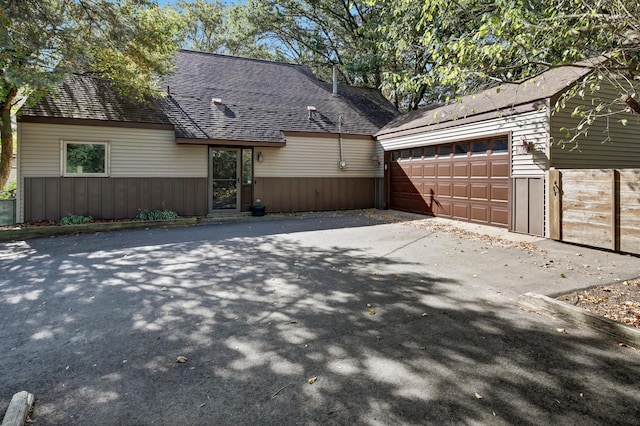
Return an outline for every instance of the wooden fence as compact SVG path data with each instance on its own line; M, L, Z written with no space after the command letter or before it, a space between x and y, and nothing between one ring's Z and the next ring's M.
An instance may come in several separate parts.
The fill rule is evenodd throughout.
M548 189L550 196L550 237L557 240L630 253L640 254L640 169L621 169L593 170L553 170L549 171Z

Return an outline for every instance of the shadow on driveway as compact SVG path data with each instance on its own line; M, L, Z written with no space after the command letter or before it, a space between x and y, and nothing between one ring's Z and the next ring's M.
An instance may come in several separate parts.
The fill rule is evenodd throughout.
M193 424L543 424L637 424L640 413L640 358L630 349L616 347L589 333L559 334L549 320L497 303L489 296L469 295L464 283L432 268L396 257L375 255L366 247L341 243L340 220L307 219L250 225L243 224L88 235L0 244L0 310L1 314L0 351L5 355L1 367L0 412L4 412L12 394L23 389L35 393L36 403L32 417L35 425L81 424L164 425ZM393 227L357 218L352 224L362 227L351 232L392 238ZM337 243L322 247L304 243L306 236L316 238L319 234ZM185 364L175 362L178 355L189 358Z

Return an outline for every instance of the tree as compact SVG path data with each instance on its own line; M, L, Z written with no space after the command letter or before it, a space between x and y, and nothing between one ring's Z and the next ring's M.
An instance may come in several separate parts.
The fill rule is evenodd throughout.
M378 49L375 30L380 20L379 7L365 5L363 1L333 0L248 0L241 10L244 20L246 32L270 49L279 58L308 66L322 79L331 80L332 65L337 65L342 81L346 83L379 88L382 80L382 66Z
M158 76L169 72L172 66L173 54L180 44L180 21L176 13L159 7L154 2L145 0L46 0L0 0L0 115L1 152L0 161L0 189L4 186L10 173L13 142L13 133L11 127L11 114L25 101L33 103L49 91L67 75L74 72L90 72L115 81L118 88L126 95L140 99L158 94L156 84Z
M260 43L256 35L255 26L247 7L243 5L228 5L217 0L212 2L205 0L179 1L176 6L184 21L184 47L199 51L247 57L259 59L277 60L283 58L276 49L271 49L268 45Z
M627 105L636 105L636 85L640 71L639 63L640 39L640 3L634 0L426 0L420 3L410 0L369 0L371 4L384 7L392 18L382 29L385 33L384 41L387 54L401 56L409 49L428 56L428 62L419 54L410 59L410 63L398 68L398 73L390 75L393 85L402 85L419 96L422 84L428 84L431 91L441 86L445 100L500 83L532 78L553 67L571 64L591 58L599 58L581 65L594 70L587 78L565 96L569 97L597 91L602 80L607 80L618 89L625 102L602 103L589 110L573 111L587 126L599 117L610 116L624 110L636 110ZM428 99L430 95L429 90L424 93Z

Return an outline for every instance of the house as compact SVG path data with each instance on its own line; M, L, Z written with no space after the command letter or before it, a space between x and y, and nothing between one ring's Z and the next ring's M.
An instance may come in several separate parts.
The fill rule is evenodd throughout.
M390 208L507 228L511 231L549 237L549 215L550 195L548 174L551 169L639 168L640 162L640 119L628 112L611 120L601 119L594 123L587 134L577 138L577 149L559 143L565 136L565 129L575 128L579 121L571 115L578 105L591 106L590 96L572 98L560 111L553 111L565 92L589 73L589 68L578 66L564 66L548 70L536 78L521 83L505 84L446 105L427 107L396 118L376 133L378 155L385 155L385 204ZM619 95L612 83L602 81L597 101L614 102ZM629 121L626 127L618 120L624 117Z
M265 204L267 211L279 212L344 209L373 207L383 187L382 157L376 157L373 134L399 113L377 90L321 82L304 66L181 50L176 56L176 71L161 82L167 96L144 104L122 97L109 81L86 75L72 75L56 90L57 94L45 97L35 106L24 109L19 119L17 222L59 219L69 214L87 214L100 219L135 217L142 209L171 209L184 216L224 212L249 211L252 205Z

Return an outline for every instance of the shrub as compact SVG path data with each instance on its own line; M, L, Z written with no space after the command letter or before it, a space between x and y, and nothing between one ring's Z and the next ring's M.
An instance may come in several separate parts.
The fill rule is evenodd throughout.
M162 210L144 210L139 213L135 218L142 220L169 220L178 218L180 216L176 212L171 210L164 209Z
M5 186L5 188L0 191L0 199L7 199L15 197L17 186L17 184L15 180L10 182Z
M63 225L81 224L85 223L90 222L93 220L92 216L86 215L81 215L69 214L69 215L61 219L60 223Z

